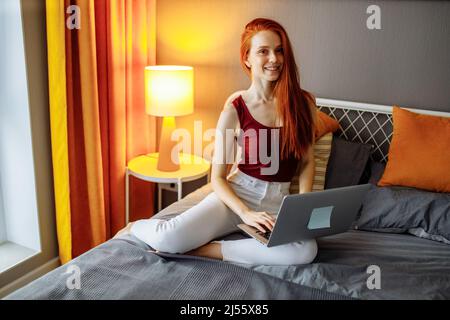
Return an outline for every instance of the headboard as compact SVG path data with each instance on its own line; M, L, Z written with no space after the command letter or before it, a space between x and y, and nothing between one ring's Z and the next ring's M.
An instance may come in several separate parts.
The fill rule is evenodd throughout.
M393 131L392 112L392 107L379 105L353 102L320 98L316 98L316 104L320 110L339 121L340 129L334 134L350 141L372 144L374 148L371 158L376 161L386 162ZM411 111L422 114L450 117L450 113L433 111L418 109L411 109L405 108Z

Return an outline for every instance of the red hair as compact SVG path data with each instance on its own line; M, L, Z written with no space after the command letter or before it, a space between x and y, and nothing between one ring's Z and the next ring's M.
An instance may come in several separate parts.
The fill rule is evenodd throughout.
M280 75L275 85L274 93L277 103L277 113L281 117L283 124L280 134L283 138L281 142L281 159L287 159L289 155L293 155L298 159L302 158L313 141L313 116L306 95L307 93L300 88L300 79L291 44L284 28L278 23L272 20L261 18L257 18L247 24L241 38L240 59L242 67L247 74L251 77L251 69L245 64L251 45L251 38L257 33L261 31L268 30L274 32L279 35L283 49L284 61L283 67Z

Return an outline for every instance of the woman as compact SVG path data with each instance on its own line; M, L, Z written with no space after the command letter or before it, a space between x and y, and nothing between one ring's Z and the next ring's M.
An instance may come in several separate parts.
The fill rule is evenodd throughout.
M318 252L315 239L268 248L252 238L230 241L211 241L217 238L239 230L236 225L243 222L262 231L272 230L277 212L285 195L289 194L290 183L300 161L301 168L300 181L300 193L311 191L314 172L314 161L312 151L315 108L314 98L308 93L300 89L298 72L290 42L284 28L275 21L258 18L247 24L241 38L241 64L245 71L251 78L251 86L246 90L236 92L228 98L218 121L214 157L212 166L211 181L214 191L199 203L176 217L169 220L151 219L138 221L129 226L131 233L158 251L190 254L240 263L275 265L306 264L312 262ZM227 176L228 168L226 158L234 149L235 140L227 141L218 137L226 137L226 131L239 129L238 143L242 146L244 157L239 163L238 168ZM271 153L271 163L263 162L261 156L261 145ZM257 142L258 148L251 148L250 138ZM258 133L251 135L247 132Z

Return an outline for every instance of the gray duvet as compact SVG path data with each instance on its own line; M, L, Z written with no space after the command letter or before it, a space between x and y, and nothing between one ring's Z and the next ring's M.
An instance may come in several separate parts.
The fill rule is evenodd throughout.
M147 251L150 247L130 234L108 241L10 295L6 299L339 299L346 298L369 299L450 299L450 245L409 235L351 230L345 233L318 239L319 252L312 264L300 266L257 266L239 265L182 255L156 254ZM160 212L157 217L168 218L184 211L197 203L211 191L210 185L206 185ZM81 289L67 289L66 282L70 274L65 273L73 263L81 270ZM226 238L240 238L242 234L232 234Z
M53 271L36 281L10 295L6 299L152 299L156 300L163 299L189 300L199 299L203 300L256 299L283 299L322 300L349 299L344 296L290 282L245 268L215 260L181 255L165 254L157 255L148 251L130 238L126 237L120 239L113 239L97 247L72 261L68 264ZM73 266L77 266L80 271L80 288L68 288L67 283L70 279L71 273L66 273Z

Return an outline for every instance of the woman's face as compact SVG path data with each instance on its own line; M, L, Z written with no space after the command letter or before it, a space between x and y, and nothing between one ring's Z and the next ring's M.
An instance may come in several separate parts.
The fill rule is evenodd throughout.
M258 79L269 81L276 81L280 76L284 61L283 49L279 35L271 31L260 31L253 36L251 40L251 46L245 63L251 70L252 78L253 80Z

